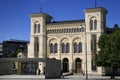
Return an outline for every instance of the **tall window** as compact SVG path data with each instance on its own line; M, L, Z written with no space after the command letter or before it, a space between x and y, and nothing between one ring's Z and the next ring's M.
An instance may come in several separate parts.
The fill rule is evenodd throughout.
M65 45L66 44L62 43L62 53L65 53Z
M34 33L40 33L40 24L35 23L34 26Z
M74 46L74 53L77 53L77 43L75 41Z
M54 53L57 53L57 43L55 43L54 48Z
M93 67L91 67L93 71L96 71L96 66L95 61L96 57L97 45L97 40L95 39L97 39L95 34L92 34L91 37L91 58L92 56L91 62L91 66Z
M90 20L90 30L97 30L97 20L93 18L93 19Z
M37 57L38 57L39 47L39 39L40 38L36 37L34 39L34 56Z
M78 51L79 53L82 52L82 45L81 41L78 45L78 49L80 49Z
M51 42L50 47L50 53L53 53L53 44Z
M74 53L81 53L82 51L82 43L80 42L79 41L78 45L76 41L74 44Z
M34 33L37 33L37 24L34 24Z
M50 45L50 53L57 53L57 45L58 47L57 43L53 44L52 42Z
M38 24L38 33L40 33L40 24Z
M93 30L93 20L90 20L90 30Z
M94 20L94 30L97 30L97 20Z
M69 53L69 43L67 43L66 46L66 53Z
M62 43L62 53L69 53L69 43L64 44L66 43Z

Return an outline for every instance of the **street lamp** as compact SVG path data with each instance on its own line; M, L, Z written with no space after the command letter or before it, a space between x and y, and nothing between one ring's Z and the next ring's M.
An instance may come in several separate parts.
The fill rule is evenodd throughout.
M88 76L87 67L87 41L86 28L86 24L85 27L85 31L84 29L85 33L85 62L86 66L85 64L86 71L85 73L86 75L86 80L88 80Z

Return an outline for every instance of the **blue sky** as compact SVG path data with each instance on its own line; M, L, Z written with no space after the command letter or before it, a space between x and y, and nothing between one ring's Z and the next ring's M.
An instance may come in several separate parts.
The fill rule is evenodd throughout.
M65 20L69 20L84 19L84 9L89 8L95 7L94 6L94 1L96 0L0 0L0 42L4 40L12 39L29 40L30 40L30 20L29 15L32 13L36 13L40 12L40 8L42 7L44 13L46 13L54 17L54 20L58 21ZM104 7L108 10L107 19L107 26L113 27L113 26L116 22L119 26L120 24L120 0L97 0L97 3L98 7Z

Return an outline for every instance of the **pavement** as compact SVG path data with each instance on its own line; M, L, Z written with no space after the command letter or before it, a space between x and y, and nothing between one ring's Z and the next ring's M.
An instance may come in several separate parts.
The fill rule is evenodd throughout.
M43 75L0 75L0 80L86 80L85 77L86 76L79 75L65 76L63 77L65 78L57 79L45 79L45 76ZM90 78L87 80L111 80L109 76L98 76L92 75L87 77ZM120 77L115 77L117 78L112 80L120 80Z

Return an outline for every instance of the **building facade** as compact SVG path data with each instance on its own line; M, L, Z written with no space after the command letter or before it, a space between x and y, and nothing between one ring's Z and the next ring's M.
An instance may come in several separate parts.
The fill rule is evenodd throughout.
M101 34L104 33L105 33L106 21L106 17L107 11L106 9L102 7L97 7L99 8L89 8L84 10L85 16L85 20L77 20L59 21L51 21L52 18L53 17L45 13L40 13L32 14L30 15L31 21L31 27L30 42L28 45L28 58L54 58L60 60L61 60L61 70L64 72L69 72L73 71L73 72L78 74L85 73L86 69L86 65L87 63L88 74L100 74L100 76L103 72L102 68L100 67L96 67L95 62L95 55L98 50L99 50L97 44L98 41ZM41 62L42 63L38 63L41 73L44 73L45 64ZM87 57L87 62L86 60Z
M22 51L25 55L26 57L27 55L27 44L30 42L26 41L20 40L11 39L9 40L2 41L4 42L0 44L2 44L2 52L1 50L2 56L3 58L14 57L18 58L17 57L17 55L16 51L17 52L18 50L18 53L21 49ZM16 54L16 56L14 56L15 52L16 53Z

